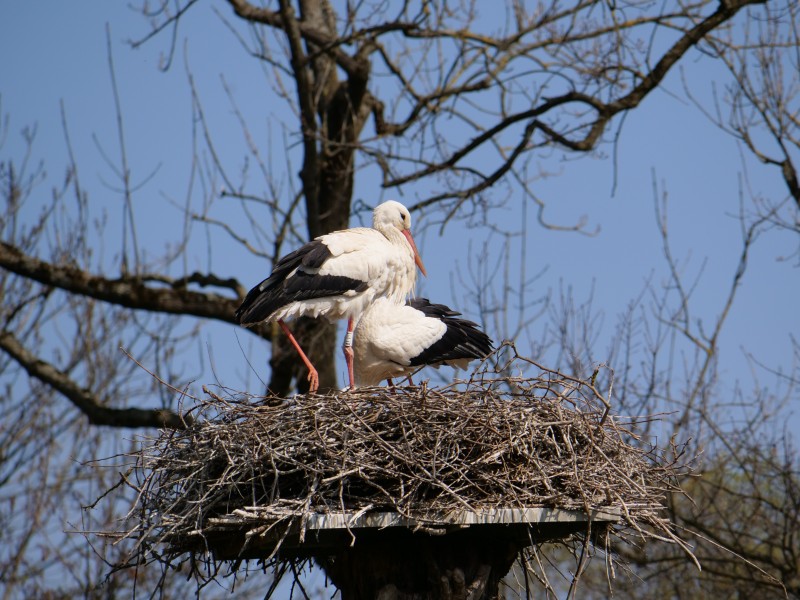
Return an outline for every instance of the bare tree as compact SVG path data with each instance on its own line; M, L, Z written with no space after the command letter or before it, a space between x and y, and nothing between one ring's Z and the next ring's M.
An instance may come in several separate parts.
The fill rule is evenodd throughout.
M274 198L261 199L277 221L271 240L273 260L285 250L286 235L297 231L299 199L304 201L305 230L308 238L348 226L357 156L380 167L386 188L401 191L410 184L435 176L444 190L419 202L415 208L440 207L445 222L457 214L474 214L498 202L498 189L520 186L526 196L545 206L532 189L525 164L545 148L560 147L576 152L590 152L603 142L616 117L638 106L680 60L697 47L724 57L733 44L717 34L734 28L729 21L750 3L692 4L666 14L652 7L627 7L625 11L604 2L542 5L529 13L514 3L502 18L485 22L474 5L458 6L404 3L388 13L366 3L339 16L329 3L318 0L298 3L280 2L277 11L234 0L228 3L255 40L244 48L273 68L277 96L290 103L298 119L294 135L301 144L300 189L288 205ZM2 247L1 264L18 275L80 295L131 308L229 321L233 300L196 289L212 286L241 295L243 283L211 274L188 273L176 278L145 272L142 256L122 257L123 279L66 271L58 261L43 262L11 243ZM310 339L310 356L322 367L322 387L335 387L333 329L317 323L300 327ZM147 12L155 27L146 40L176 25L195 2L188 2L175 11L169 2ZM270 389L286 394L290 383L286 353L276 353ZM226 197L248 202L253 196L235 184L217 160L210 177L222 180ZM124 150L118 167L126 194L131 194ZM652 41L661 30L671 41L660 53ZM441 134L442 117L459 124ZM380 76L382 99L369 83ZM492 201L481 192L492 186ZM266 327L258 333L269 340Z
M763 364L751 353L747 359L754 373L760 373L749 390L738 381L727 381L719 371L722 334L735 299L747 276L749 260L761 236L786 219L773 207L773 214L741 212L741 253L732 263L729 288L725 289L719 308L710 320L696 317L694 291L700 279L686 278L686 261L678 257L672 247L667 216L669 210L665 191L655 202L658 229L661 235L668 276L663 285L650 284L620 317L611 348L599 351L597 323L603 314L592 306L591 298L579 304L569 295L553 306L552 320L557 347L564 349L564 369L588 376L601 351L606 362L615 366L614 397L619 414L642 415L637 431L649 433L640 439L686 440L698 455L693 474L680 483L685 494L670 494L666 507L679 536L691 546L703 569L698 572L676 549L644 541L611 548L623 565L614 578L614 591L622 595L678 598L752 596L771 598L800 597L798 565L800 518L800 475L795 438L786 420L797 397L800 372L797 344L793 341L794 355L781 370ZM605 597L608 592L608 574L604 563L591 565L582 583L589 597ZM611 385L606 371L599 371L600 385Z
M50 181L34 157L35 131L26 131L29 152L0 161L0 181L5 209L0 225L2 316L0 368L7 386L0 432L12 450L0 456L11 498L24 500L22 472L30 456L46 465L56 443L80 445L87 423L117 427L182 427L180 403L197 373L176 358L194 352L204 328L233 325L233 312L252 281L239 281L228 273L190 268L198 243L195 224L207 226L214 244L231 244L240 251L272 262L306 239L347 226L352 214L364 212L354 197L359 170L377 170L387 193L404 194L420 185L432 191L411 208L443 228L455 219L489 227L493 209L518 199L535 207L541 226L581 231L581 224L551 222L546 210L553 202L536 194L537 161L555 149L574 155L595 153L623 134L624 115L638 107L681 64L699 53L715 58L732 73L727 101L704 109L764 162L775 165L797 204L797 9L792 2L733 1L681 3L675 6L550 0L529 8L513 1L488 17L475 2L348 3L342 10L326 0L282 0L269 6L230 0L218 3L222 20L243 45L243 53L262 63L271 75L273 95L265 105L282 101L296 118L286 129L287 167L271 168L230 95L247 141L246 163L237 174L221 159L192 74L188 73L196 130L193 182L204 194L184 205L184 235L161 254L148 254L139 243L133 199L139 188L131 172L111 52L110 70L116 102L119 149L102 153L118 179L114 184L123 206L120 241L104 249L102 216L94 213L72 152L66 116L67 170L48 202L41 202ZM632 307L626 327L652 328L650 379L632 376L630 355L617 370L622 408L645 407L653 397L676 402L682 412L673 432L687 434L698 413L708 415L716 347L727 307L708 337L693 330L686 296L674 307L653 297L660 312L653 321ZM594 363L590 306L582 313L553 314L551 344L577 373ZM251 338L271 345L269 389L281 395L308 385L292 350L268 325L253 328ZM151 29L134 45L166 43L166 65L172 65L178 26L199 1L163 2L141 6ZM336 387L336 338L333 325L303 320L297 335L319 370L322 389ZM699 371L684 374L685 389L662 379L656 366L669 336L681 334L697 346ZM3 562L18 581L35 575L21 568L38 522L33 514L28 528L16 529ZM757 204L760 228L771 222L796 228L796 207L776 202ZM140 366L116 350L120 344L173 387L131 376ZM486 315L500 315L509 296L491 297L477 288L475 298ZM521 310L516 325L504 324L503 331L523 331L531 315ZM674 268L675 281L663 293L684 293ZM70 490L71 479L47 489ZM489 273L472 276L479 289ZM251 168L263 178L253 186ZM16 430L11 423L36 423ZM40 515L48 505L35 502ZM525 273L519 289L530 284Z

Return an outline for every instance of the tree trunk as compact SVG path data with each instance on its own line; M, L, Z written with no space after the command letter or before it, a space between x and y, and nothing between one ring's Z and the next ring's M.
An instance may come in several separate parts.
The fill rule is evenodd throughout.
M306 202L308 231L310 239L338 230L348 228L354 182L355 151L360 133L371 112L366 91L369 78L369 62L366 57L360 58L363 68L344 81L339 81L336 62L318 47L307 42L305 56L294 56L292 64L300 100L304 146L303 166L300 173ZM336 371L336 356L340 350L335 325L322 320L299 319L293 326L295 336L318 371L320 379L320 394L339 387ZM272 373L269 389L275 394L286 395L291 391L291 379L296 378L298 392L308 391L307 371L287 340L282 340L279 347L272 346L279 354L271 359ZM304 22L336 38L334 11L326 0L304 0L299 4ZM294 45L293 52L300 54L299 45ZM287 4L286 15L292 16ZM286 34L292 36L291 27Z
M290 326L296 338L319 373L319 393L323 394L339 388L336 370L336 353L339 347L335 323L329 323L325 320L304 317L291 322ZM309 388L308 371L294 348L280 329L277 328L273 337L272 354L270 359L271 377L268 387L268 392L279 396L288 396L293 389L292 382L296 378L296 388L299 393L307 393Z

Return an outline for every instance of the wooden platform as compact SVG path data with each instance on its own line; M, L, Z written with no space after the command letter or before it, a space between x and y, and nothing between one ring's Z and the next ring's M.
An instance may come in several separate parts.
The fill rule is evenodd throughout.
M620 521L621 511L613 507L605 507L591 511L559 509L541 507L519 508L499 508L480 510L461 510L415 516L379 511L308 513L303 517L288 519L260 507L248 507L224 516L208 518L204 532L197 531L195 539L213 553L217 559L264 558L273 553L277 546L280 556L316 555L330 551L334 552L352 546L357 541L360 545L378 540L391 543L412 537L427 536L439 537L459 532L470 537L497 536L514 539L526 546L586 531L589 520L593 529Z

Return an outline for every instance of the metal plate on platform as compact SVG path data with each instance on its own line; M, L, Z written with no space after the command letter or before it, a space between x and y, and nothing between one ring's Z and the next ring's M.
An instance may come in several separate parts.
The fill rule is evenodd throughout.
M496 508L480 510L468 510L450 511L446 513L427 513L422 517L408 517L395 512L341 513L310 513L304 517L306 530L401 527L411 528L422 527L439 527L481 525L538 524L550 523L584 523L590 520L598 522L616 522L620 520L620 511L613 508L593 509L588 514L582 510L576 510L535 507L531 508Z
M273 507L245 507L225 516L210 518L205 529L195 533L202 548L211 549L218 558L262 558L280 550L281 554L290 553L295 556L312 556L351 547L356 540L360 543L404 543L411 536L467 536L464 541L503 537L536 543L562 538L575 533L586 532L591 521L593 530L622 520L621 508L605 507L588 510L547 508L543 507L470 509L442 511L427 511L406 515L391 511L369 510L320 513L308 512L303 515L277 514Z

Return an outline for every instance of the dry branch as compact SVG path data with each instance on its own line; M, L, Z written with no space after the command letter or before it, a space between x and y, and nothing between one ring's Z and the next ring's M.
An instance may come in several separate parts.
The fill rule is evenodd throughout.
M0 241L0 266L22 277L75 294L130 308L169 314L186 315L214 319L235 324L234 313L240 299L225 297L215 293L204 293L187 289L187 285L212 286L231 289L243 297L245 290L233 279L224 279L211 274L195 273L179 279L171 279L164 276L125 276L115 279L95 275L71 265L51 263L28 254L12 244ZM265 339L270 339L266 327L263 333Z

